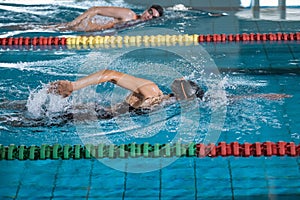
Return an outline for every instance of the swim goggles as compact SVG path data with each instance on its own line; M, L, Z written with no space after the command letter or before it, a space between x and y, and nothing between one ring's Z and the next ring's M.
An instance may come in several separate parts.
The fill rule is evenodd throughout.
M158 16L154 16L153 13L154 15L152 8L150 8L146 11L154 18L158 18Z

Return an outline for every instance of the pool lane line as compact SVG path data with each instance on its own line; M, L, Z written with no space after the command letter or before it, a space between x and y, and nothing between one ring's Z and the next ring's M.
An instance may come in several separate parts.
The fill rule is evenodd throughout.
M139 46L143 45L147 46L160 45L186 45L197 44L207 42L236 42L271 41L300 41L300 32L290 33L285 33L279 32L277 33L252 33L230 34L199 34L201 35L196 34L188 35L190 34L168 35L147 35L139 36L141 35L133 36L83 36L61 37L30 37L16 37L0 38L0 44L2 48L10 47L27 46L67 46L70 48L76 48L79 46L110 48L132 46Z
M179 143L171 144L151 144L147 143L139 144L135 143L115 145L116 144L102 144L94 145L90 144L82 145L64 145L56 144L52 145L44 144L40 146L33 145L29 146L13 144L6 146L0 144L0 160L44 160L49 159L53 160L86 159L97 159L108 158L112 159L117 158L137 158L141 157L148 158L191 157L198 157L200 158L209 157L213 158L218 157L226 157L230 156L239 157L266 157L277 156L300 157L300 144L297 145L293 142L286 142L282 141L276 142L265 142L246 143L230 142L232 143L221 142L217 144L190 143L186 144Z

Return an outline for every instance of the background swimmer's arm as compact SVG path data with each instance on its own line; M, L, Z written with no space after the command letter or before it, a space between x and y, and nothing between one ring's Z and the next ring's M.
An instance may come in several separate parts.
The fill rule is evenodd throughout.
M93 13L95 13L95 15L100 15L104 16L111 17L118 19L122 21L126 21L135 19L136 15L133 11L127 8L117 7L93 7L92 10Z
M136 18L136 14L131 10L127 8L115 7L94 7L90 8L86 11L71 22L66 25L71 26L75 26L79 24L80 24L81 21L85 19L89 19L89 20L93 17L97 15L107 16L108 17L112 17L121 21L127 21L132 20Z

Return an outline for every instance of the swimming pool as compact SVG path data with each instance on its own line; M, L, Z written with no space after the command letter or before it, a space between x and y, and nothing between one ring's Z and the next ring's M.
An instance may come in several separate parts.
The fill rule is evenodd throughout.
M1 99L1 107L0 144L32 145L53 144L96 144L102 142L120 145L134 142L138 143L163 144L176 141L200 143L206 141L208 133L216 133L213 143L224 142L252 143L269 141L273 142L284 141L299 144L300 137L299 128L299 62L300 54L299 41L250 41L246 42L205 42L200 45L140 46L117 48L93 48L80 45L73 47L62 46L49 48L41 46L26 48L22 46L1 47L1 75L0 85ZM264 198L284 198L299 197L300 191L299 157L275 157L223 157L214 157L197 158L193 157L145 159L141 158L121 159L99 159L18 161L0 160L1 172L1 198L8 199L40 198L53 199L86 198L91 199L136 199L140 198L155 199L234 199L259 197ZM175 77L184 76L202 85L212 96L221 97L221 102L216 100L168 105L147 115L126 115L110 120L93 120L69 122L57 117L58 113L74 104L96 102L103 105L119 102L127 93L109 84L90 88L83 92L79 92L70 100L61 100L46 94L43 85L55 80L64 79L73 80L106 67L119 70L154 80L166 92L170 92L170 82ZM163 34L167 31L185 34L244 33L295 32L299 31L299 21L286 20L278 21L240 19L235 12L221 17L210 17L207 13L200 11L180 11L168 10L165 18L119 31L114 30L96 34L140 35L147 30L148 34L158 30ZM84 10L80 6L87 7L97 4L91 0L82 2L72 2L67 6L57 3L48 5L30 6L10 4L1 4L3 15L10 16L3 23L7 25L23 24L29 21L35 24L67 21ZM38 24L35 31L15 31L6 26L1 28L1 37L72 36L80 34L71 32L60 33L40 30ZM283 93L292 95L292 99L270 100L262 98L239 98L231 101L231 96L244 96L268 93ZM32 113L23 111L24 103L28 103ZM106 5L128 6L123 2ZM6 102L13 102L11 108ZM142 10L138 7L134 7L138 11Z

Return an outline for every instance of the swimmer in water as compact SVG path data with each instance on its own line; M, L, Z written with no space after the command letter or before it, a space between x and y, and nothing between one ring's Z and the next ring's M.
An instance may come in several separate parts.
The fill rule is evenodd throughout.
M62 30L85 31L85 32L98 31L102 31L108 29L113 28L121 24L126 24L126 22L136 21L140 20L145 21L160 17L163 15L163 8L158 5L153 5L147 9L140 15L137 14L133 11L131 9L119 7L102 7L98 6L92 7L76 18L72 22L64 23L57 25L53 27Z
M125 101L130 108L137 109L150 109L154 106L158 105L164 101L174 97L177 101L185 100L189 100L197 98L204 101L204 90L194 82L192 81L181 78L174 80L171 86L172 94L164 94L155 83L149 80L137 77L117 71L105 69L107 70L102 70L83 78L76 81L72 82L66 80L62 80L50 83L49 92L61 95L62 97L66 97L70 96L73 91L79 90L86 87L90 85L95 85L106 82L111 82L132 92L126 99ZM258 98L276 99L285 98L291 96L284 94L257 94L252 96Z
M66 80L60 80L49 84L48 88L48 92L60 95L63 97L67 97L71 95L73 91L79 90L86 87L103 83L110 82L131 91L131 94L126 97L124 102L105 108L97 104L77 105L71 108L71 111L63 112L50 117L53 119L58 119L57 121L53 120L47 121L47 118L42 118L37 120L33 120L25 115L26 111L26 101L6 101L0 102L0 108L3 109L20 110L20 111L11 116L0 116L0 120L9 125L16 126L45 126L59 125L70 122L74 119L74 112L77 120L85 120L94 119L94 114L89 112L93 109L96 113L98 119L110 119L116 116L130 112L134 114L146 114L155 109L163 102L170 102L186 100L198 99L201 101L206 101L206 96L204 90L193 81L182 79L184 78L175 79L171 85L172 94L164 94L158 86L152 81L113 70L105 69L92 74L73 82ZM247 98L262 98L270 100L275 100L292 97L291 95L283 94L274 94L258 94L234 96L229 96L229 101L232 101Z
M116 71L105 69L107 70L102 70L73 82L66 80L60 80L49 84L48 88L48 92L60 95L63 97L67 97L71 95L73 91L79 90L88 86L109 82L113 83L132 92L123 102L108 107L104 107L93 102L82 105L83 104L78 105L74 104L70 110L66 110L58 115L54 113L54 117L50 116L52 120L43 119L33 120L24 115L24 110L26 113L26 101L8 101L0 102L0 108L7 109L18 109L22 112L13 115L12 117L6 116L1 120L13 126L35 126L52 125L71 122L75 116L76 120L86 120L93 119L94 114L89 111L94 110L98 119L109 119L126 113L139 114L146 114L157 108L161 108L159 106L163 101L170 102L175 102L172 100L184 100L198 98L203 99L204 95L204 91L195 83L191 81L187 81L181 78L174 80L171 86L173 93L169 94L164 94L157 85L152 81Z
M171 88L173 92L172 94L164 94L157 85L153 82L149 80L137 77L117 71L105 69L107 70L102 70L83 78L76 81L72 82L66 80L62 80L51 83L49 87L49 92L61 95L62 97L66 97L70 96L72 92L86 87L90 85L95 85L107 82L111 82L123 88L130 90L132 93L127 97L125 101L129 107L136 109L150 108L156 105L158 105L163 101L169 99L170 97L174 97L178 100L191 99L197 97L203 99L204 91L195 83L191 81L187 81L183 79L177 79L172 83Z

